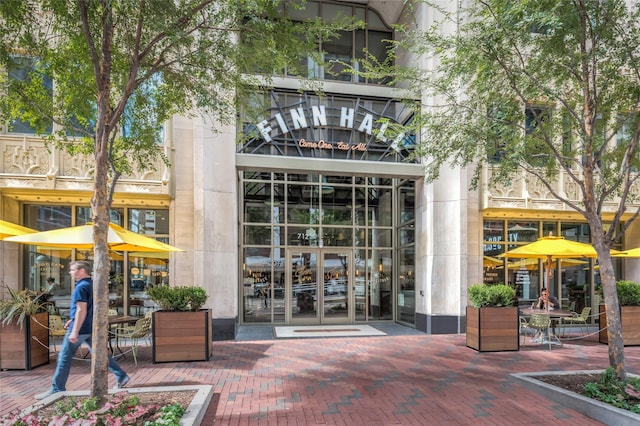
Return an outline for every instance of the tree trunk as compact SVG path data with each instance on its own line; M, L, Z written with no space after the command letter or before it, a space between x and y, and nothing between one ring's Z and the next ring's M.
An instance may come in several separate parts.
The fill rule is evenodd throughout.
M594 242L593 243L597 253L600 269L600 275L604 298L606 313L606 325L607 329L609 358L610 366L615 369L616 377L621 380L626 380L626 370L624 358L624 348L618 298L616 287L616 283L610 251L610 248L606 246L605 241L604 232L601 226L596 226L590 221L591 228ZM602 323L599 327L603 327Z
M91 396L103 400L108 392L108 355L107 351L108 331L108 302L110 263L109 257L108 234L110 218L109 214L110 206L108 194L108 172L107 149L108 131L97 131L96 138L95 164L96 162L94 193L91 203L93 220L94 256L93 290L94 302L93 330L92 343L93 348L92 359L92 365Z

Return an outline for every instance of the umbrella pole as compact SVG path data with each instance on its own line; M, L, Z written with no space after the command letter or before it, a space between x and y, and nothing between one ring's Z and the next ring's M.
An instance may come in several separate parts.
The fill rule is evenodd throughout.
M550 254L547 258L547 272L546 276L547 280L546 286L547 290L547 295L549 295L550 289L551 269L552 256L551 258ZM548 300L545 304L546 310L549 311L549 305Z

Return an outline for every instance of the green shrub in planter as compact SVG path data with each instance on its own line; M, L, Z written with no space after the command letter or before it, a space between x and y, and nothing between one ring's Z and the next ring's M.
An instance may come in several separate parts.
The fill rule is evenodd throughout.
M625 280L621 280L616 282L616 287L618 295L619 301L620 306L640 306L640 284L636 283L632 281Z
M15 290L5 285L10 297L0 301L0 325L7 325L15 323L22 327L27 316L36 314L42 312L47 312L51 303L47 301L49 294L40 292L40 293L27 289L21 290Z
M475 284L468 287L469 298L473 306L478 308L483 307L491 307L512 306L516 293L515 289L510 286L503 284Z
M195 286L157 286L146 290L147 295L165 311L196 311L200 310L207 300L208 296L204 288Z

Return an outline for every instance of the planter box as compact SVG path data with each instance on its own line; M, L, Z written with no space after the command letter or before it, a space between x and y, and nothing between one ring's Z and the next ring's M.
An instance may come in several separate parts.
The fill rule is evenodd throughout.
M624 346L635 346L640 345L640 306L620 306L621 316L621 326ZM606 344L608 343L608 337L606 327L606 316L605 305L599 305L600 330L599 335L599 342Z
M129 396L134 395L153 393L163 394L167 398L171 398L172 392L196 392L186 410L185 414L179 419L181 426L199 426L203 423L204 417L214 394L212 385L179 385L175 386L146 387L121 389L109 389L108 394L112 395L118 393L127 393ZM90 395L90 391L62 391L54 394L40 401L21 411L20 416L26 416L32 413L37 415L38 411L62 400L68 397L77 398L88 398Z
M153 363L181 361L208 361L211 355L213 347L212 328L212 316L211 309L205 309L194 312L179 312L159 311L153 312L152 327L152 343Z
M559 406L572 409L590 418L607 425L626 426L635 426L640 424L640 415L627 410L621 409L614 406L541 381L537 379L537 376L581 374L585 373L596 374L602 374L601 370L586 370L582 371L564 371L562 372L552 371L532 373L512 373L511 376L520 381L523 386L538 393L552 401ZM639 377L632 374L628 374L628 377Z
M519 313L517 307L490 307L476 308L468 305L466 312L466 345L471 348L481 352L486 351L519 351Z
M49 339L48 326L49 314L45 312L28 316L25 320L22 328L16 323L4 326L0 326L0 369L17 369L30 370L38 366L49 363Z

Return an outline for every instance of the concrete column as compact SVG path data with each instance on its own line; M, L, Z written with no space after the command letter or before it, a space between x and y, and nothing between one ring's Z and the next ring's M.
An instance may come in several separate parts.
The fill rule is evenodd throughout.
M172 206L173 231L177 246L191 252L191 257L187 253L175 255L175 264L171 268L176 285L200 285L208 291L209 298L206 306L212 308L214 340L234 339L238 313L238 285L237 257L238 237L237 210L237 182L235 168L235 126L217 126L216 131L208 120L201 118L174 120L173 129L175 148L174 168L175 186L175 200Z

